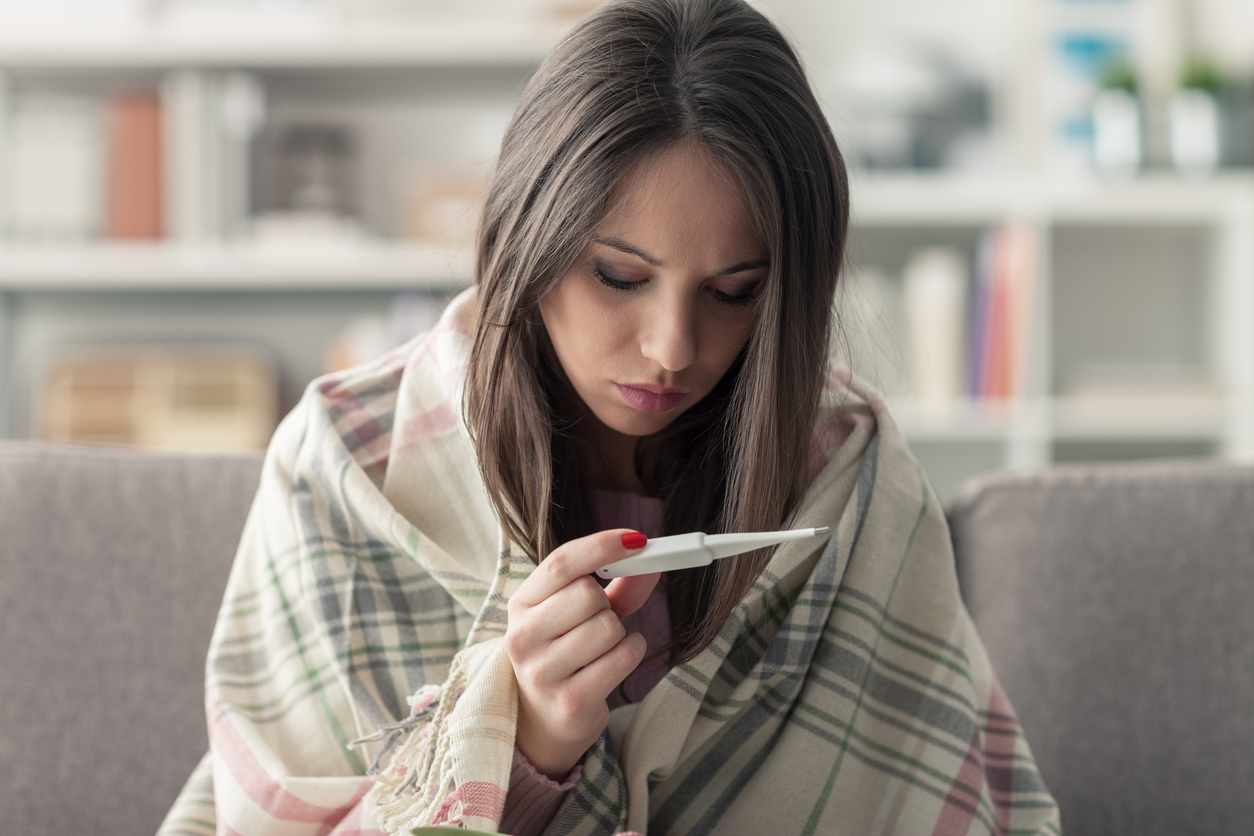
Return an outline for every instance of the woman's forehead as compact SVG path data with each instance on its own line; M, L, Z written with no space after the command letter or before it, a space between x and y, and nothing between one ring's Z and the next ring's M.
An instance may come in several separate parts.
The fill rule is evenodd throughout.
M630 168L612 195L605 214L595 230L595 237L629 243L662 262L691 247L718 251L725 262L729 254L736 256L727 263L764 258L766 250L755 222L748 196L735 173L709 149L699 143L680 143L646 156Z

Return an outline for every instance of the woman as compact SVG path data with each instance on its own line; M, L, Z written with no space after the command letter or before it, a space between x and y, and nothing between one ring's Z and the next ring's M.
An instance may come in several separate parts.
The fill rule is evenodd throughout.
M1058 816L959 600L943 515L881 404L827 365L832 302L846 235L849 197L841 158L794 54L774 27L740 0L620 0L597 10L563 41L528 84L505 138L482 221L475 287L453 303L435 331L373 365L316 382L273 441L209 656L207 705L212 750L167 821L214 823L227 832L399 832L437 823L516 833L1057 832ZM615 580L603 588L588 575L663 533L761 530L828 524L833 537L722 560L705 569Z

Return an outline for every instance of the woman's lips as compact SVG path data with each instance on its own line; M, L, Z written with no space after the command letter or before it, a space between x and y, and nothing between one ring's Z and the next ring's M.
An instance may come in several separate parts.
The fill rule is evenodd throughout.
M642 384L629 385L623 384L616 384L621 396L632 406L643 411L652 412L664 412L675 408L689 395L688 391Z

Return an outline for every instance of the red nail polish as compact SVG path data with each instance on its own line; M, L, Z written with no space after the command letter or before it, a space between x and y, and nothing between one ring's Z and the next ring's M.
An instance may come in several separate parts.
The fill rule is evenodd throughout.
M627 549L634 550L643 548L647 544L648 539L644 534L637 532L629 532L622 535L621 540L623 546Z

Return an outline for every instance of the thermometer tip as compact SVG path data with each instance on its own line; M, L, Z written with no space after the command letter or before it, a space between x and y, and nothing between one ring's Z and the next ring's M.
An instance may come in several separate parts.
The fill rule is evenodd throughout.
M830 528L826 526L818 527L814 529L815 536L825 535L830 533Z

